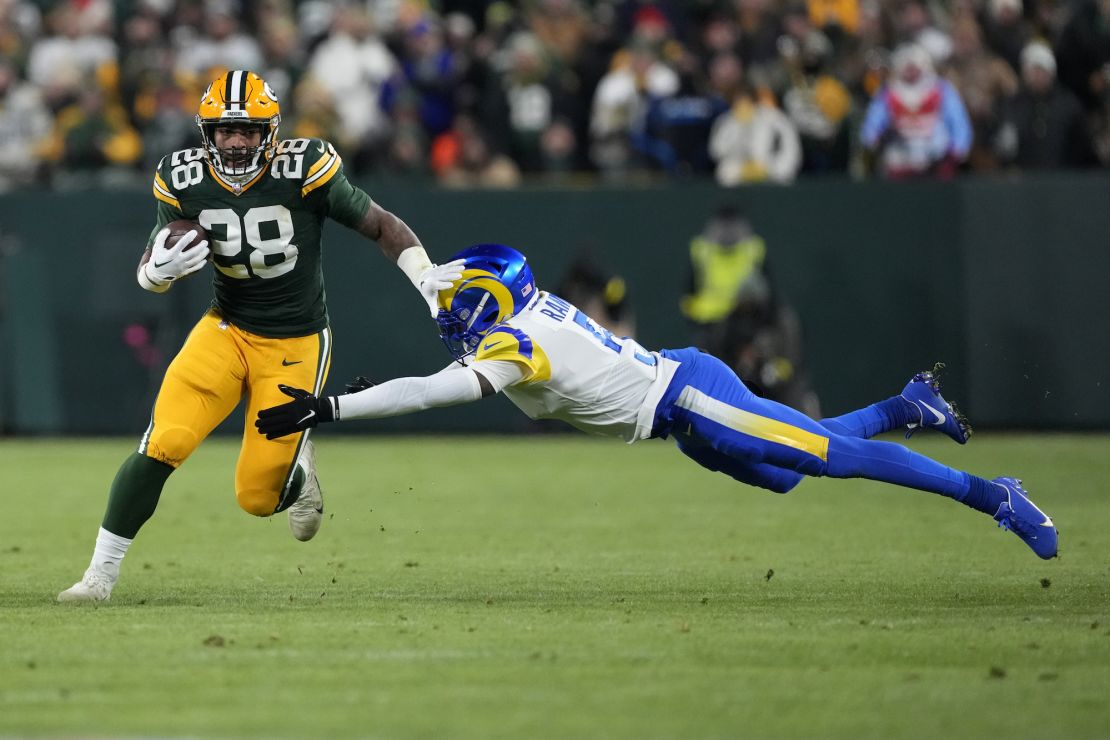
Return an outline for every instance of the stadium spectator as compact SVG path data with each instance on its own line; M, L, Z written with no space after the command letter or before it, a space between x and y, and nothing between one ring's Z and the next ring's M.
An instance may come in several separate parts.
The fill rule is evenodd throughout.
M952 84L936 75L931 57L923 47L911 44L900 47L894 55L892 77L874 96L869 106L862 126L861 137L864 146L878 154L880 171L888 178L899 179L924 176L946 178L952 177L970 150L972 133L967 111Z
M1057 64L1057 76L1060 82L1074 93L1089 112L1099 112L1105 109L1110 90L1110 0L1080 0L1072 6L1072 14L1055 44L1055 57Z
M859 28L860 12L860 0L807 0L807 7L810 19L814 26L826 34L836 37L856 34Z
M563 179L569 171L611 179L709 174L710 123L732 99L712 78L717 59L739 54L747 84L762 103L778 102L801 136L803 174L822 172L866 174L872 153L879 155L877 169L897 177L989 171L999 165L993 144L1003 99L1012 94L1017 78L1001 71L998 56L1020 68L1020 52L1035 35L1055 47L1059 82L1079 96L1089 117L1088 134L1102 162L1110 162L1110 24L1104 23L1110 0L963 0L949 6L929 0L706 0L693 3L658 0L536 0L526 3L480 1L327 3L320 0L133 0L121 6L105 0L0 0L0 53L35 84L53 114L76 103L94 75L111 100L120 102L145 143L147 160L181 138L180 117L169 116L175 96L198 96L211 68L250 67L265 75L291 118L314 130L329 130L351 173L423 172L434 137L448 129L457 111L478 115L490 141L497 143L526 177ZM937 118L912 90L919 88L889 73L894 43L916 42L964 100L972 130L966 164L960 161L961 124L955 106L946 106L940 127L955 145L938 160L927 137L892 124L921 128ZM887 103L902 95L925 108L890 118L873 141L877 92L884 84ZM319 89L306 94L296 86L308 73L333 100L319 111L300 111L297 98L321 104ZM423 134L396 125L410 113L394 110L416 100ZM49 35L42 36L40 7L48 7ZM860 128L855 113L867 108L874 119ZM335 109L341 118L338 128L328 118ZM942 83L930 69L920 76Z
M800 46L792 39L785 38L780 48L783 56L786 83L780 94L784 111L798 132L802 151L801 173L847 172L851 149L851 134L848 124L852 103L850 92L829 69L833 52L832 44L823 33L815 31L802 38Z
M673 69L661 61L654 45L645 39L638 38L614 57L612 70L601 79L594 94L590 122L590 153L592 161L604 177L618 179L644 167L642 155L634 146L634 138L643 134L647 109L652 100L673 96L680 90L680 78Z
M291 99L291 113L283 116L283 127L289 134L290 138L320 138L333 142L337 141L343 146L345 131L333 97L320 81L314 75L306 74L300 80L292 92Z
M988 0L981 16L981 24L985 43L988 48L1008 63L1015 75L1019 73L1021 65L1020 59L1022 50L1030 40L1031 33L1023 14L1023 0Z
M41 174L41 161L45 145L52 128L52 119L37 87L19 79L16 68L11 61L0 58L0 194L35 182Z
M521 179L520 170L509 156L494 148L487 133L481 127L476 118L469 114L459 113L452 128L442 134L433 142L431 163L439 182L449 188L510 188L519 184Z
M387 111L402 89L416 93L419 104L421 121L428 136L433 139L451 126L456 110L455 92L461 80L465 78L470 60L451 49L446 43L444 30L439 19L428 13L403 30L403 52L400 59L400 72L389 81L383 93Z
M193 29L186 25L179 25L174 39L178 69L205 78L212 69L238 69L263 70L263 56L259 43L240 28L239 14L240 10L237 0L209 0L205 3L202 21L202 29Z
M948 33L943 30L934 18L933 8L923 0L904 0L900 3L896 18L896 30L900 42L904 44L913 44L922 48L927 52L934 65L939 65L947 60L952 50L952 40Z
M971 169L982 172L995 170L999 167L994 142L999 128L1002 103L1017 92L1019 80L1005 61L983 46L978 23L971 13L961 13L953 20L953 52L945 66L945 76L953 84L967 108L972 127L972 143L968 158Z
M81 94L78 102L63 109L57 116L50 150L51 158L62 173L112 177L114 168L127 168L139 162L142 152L141 137L130 124L124 109L96 85L89 85Z
M1057 556L1058 533L1051 519L1029 500L1018 478L1004 477L988 480L944 466L901 445L870 439L878 434L924 423L963 444L971 430L943 395L933 372L915 374L900 394L839 417L817 421L782 404L756 397L723 362L694 348L650 351L629 338L619 340L562 298L539 289L522 254L498 244L482 244L461 251L466 273L440 294L439 333L457 362L431 376L393 379L378 386L360 384L357 391L334 397L282 384L278 389L293 401L259 411L253 422L267 440L305 432L321 423L393 416L474 401L502 392L528 417L558 419L583 431L629 442L673 436L680 451L703 467L729 476L742 483L786 494L807 476L871 479L946 496L987 515L1015 534L1042 560Z
M575 97L565 93L554 73L544 48L537 37L529 32L518 32L509 38L501 62L488 82L480 110L483 126L495 140L505 142L507 152L526 174L545 170L545 158L542 145L543 134L560 118L568 119L573 117L577 104Z
M727 186L758 182L788 183L794 179L802 163L801 147L797 131L789 118L761 95L742 85L732 98L727 110L719 115L713 123L708 142L709 153L715 164L715 175L717 183ZM738 67L740 63L736 56L728 55L715 59L715 64ZM731 71L718 74L732 76Z
M399 94L392 107L391 118L392 133L381 169L384 173L405 178L417 178L433 174L430 162L430 143L422 123L418 98L412 91L404 90Z
M83 25L83 17L76 3L62 2L55 6L48 16L48 24L52 31L51 35L39 39L30 46L27 68L28 79L36 85L47 87L57 84L60 77L69 78L74 70L80 77L91 77L101 66L117 64L118 48L101 22L90 27Z
M41 32L42 18L39 8L33 3L19 0L0 0L0 59L5 59L21 72L25 71L27 59L31 47Z
M778 58L778 41L782 34L782 21L775 11L775 7L771 0L735 0L736 20L740 31L741 45L741 60L754 74L764 66L775 63Z
M1057 76L1061 84L1077 96L1088 114L1096 151L1103 166L1110 166L1110 0L1081 0L1072 6L1072 15L1062 30L1055 46L1055 56L1057 64Z
M199 93L195 88L183 85L176 77L172 77L166 72L157 77L150 75L143 82L143 87L135 101L132 117L138 125L142 136L143 164L146 171L153 171L163 153L193 146L196 140L195 103Z
M261 28L263 62L260 75L269 82L279 100L287 99L304 73L307 62L298 31L292 19L284 15L274 15L268 17Z
M1004 161L1024 170L1035 170L1090 167L1097 163L1083 109L1077 98L1055 81L1055 61L1051 48L1039 42L1032 42L1022 53L1022 85L1017 95L1007 102L1002 114L1002 126L996 138L996 144Z
M355 171L365 169L387 145L391 124L382 102L383 90L388 80L399 73L399 63L375 31L368 15L360 9L342 6L336 8L329 35L315 48L307 67L313 86L327 92L331 99L330 108L338 114L339 124L334 130L339 135L338 144L348 154Z

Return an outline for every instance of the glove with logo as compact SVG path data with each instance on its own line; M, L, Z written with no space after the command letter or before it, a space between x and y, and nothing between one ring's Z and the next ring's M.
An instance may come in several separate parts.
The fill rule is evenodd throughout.
M337 419L337 407L334 397L317 397L305 390L281 384L277 387L285 394L295 399L284 404L260 410L254 424L259 432L270 440L316 427L319 423L332 422Z
M156 286L166 285L201 269L210 253L207 240L191 245L198 233L194 231L187 232L167 247L167 241L172 231L167 227L159 231L151 247L151 257L143 267L147 278Z

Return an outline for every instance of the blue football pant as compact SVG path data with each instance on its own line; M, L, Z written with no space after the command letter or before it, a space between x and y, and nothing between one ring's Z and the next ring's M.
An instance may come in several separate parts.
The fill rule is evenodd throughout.
M692 349L664 350L663 354L682 363L660 407L664 431L673 435L680 450L706 468L726 474L739 481L781 493L789 492L805 476L860 477L927 491L959 499L965 496L970 485L968 474L943 465L898 444L866 439L862 435L887 431L875 423L860 423L860 419L875 419L864 410L818 423L795 409L754 395L725 363L712 356Z

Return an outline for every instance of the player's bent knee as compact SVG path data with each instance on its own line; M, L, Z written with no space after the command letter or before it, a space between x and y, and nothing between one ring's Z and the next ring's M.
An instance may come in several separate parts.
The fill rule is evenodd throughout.
M279 497L277 492L271 490L257 489L245 489L236 492L237 501L241 509L252 515L260 517L268 517L275 513Z
M144 452L147 456L176 468L180 466L196 448L200 441L195 432L187 427L171 427L164 429L160 429L150 440Z

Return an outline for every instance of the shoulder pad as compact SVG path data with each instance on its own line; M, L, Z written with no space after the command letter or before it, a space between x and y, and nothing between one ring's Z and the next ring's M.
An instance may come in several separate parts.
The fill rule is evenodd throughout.
M153 193L156 198L176 208L181 209L179 200L180 194L189 187L203 181L205 169L203 150L197 147L176 151L162 158L157 167L153 184Z
M279 178L300 180L302 184L302 197L330 182L341 169L342 161L332 144L321 139L313 138L284 139L278 143L271 167L272 176Z

